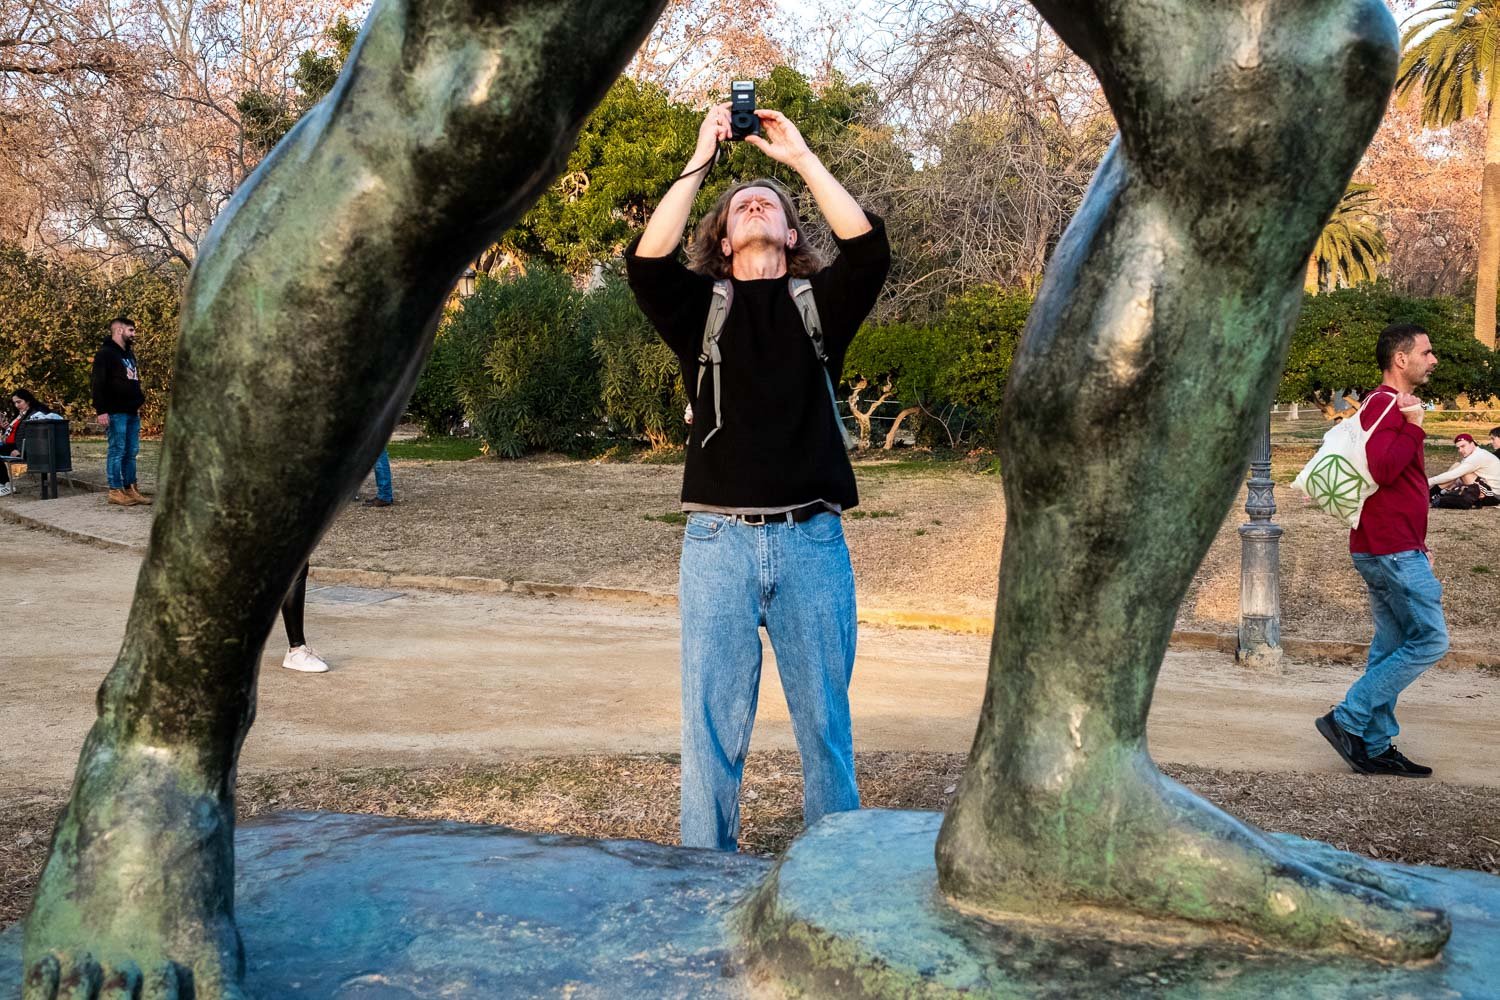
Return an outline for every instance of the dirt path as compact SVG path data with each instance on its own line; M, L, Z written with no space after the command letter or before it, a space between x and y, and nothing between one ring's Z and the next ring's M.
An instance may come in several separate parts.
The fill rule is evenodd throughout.
M489 760L508 755L675 751L678 741L676 612L559 599L408 592L369 604L379 593L332 590L310 594L309 637L336 667L327 675L299 675L278 667L285 644L277 627L262 666L258 720L244 747L245 772L314 766L414 766ZM0 673L0 788L41 788L66 784L94 710L93 697L118 648L139 560L129 553L104 551L0 521L0 545L9 600ZM1285 676L1269 680L1245 674L1224 655L1186 651L1169 653L1153 712L1150 740L1159 760L1228 769L1339 772L1342 768L1309 725L1356 675L1353 668L1294 665ZM852 696L858 749L964 752L971 739L984 682L986 639L935 632L864 627ZM1490 766L1500 742L1494 718L1500 679L1489 673L1445 670L1430 673L1403 698L1404 749L1452 783L1500 785L1500 775ZM786 749L794 744L770 659L754 748Z

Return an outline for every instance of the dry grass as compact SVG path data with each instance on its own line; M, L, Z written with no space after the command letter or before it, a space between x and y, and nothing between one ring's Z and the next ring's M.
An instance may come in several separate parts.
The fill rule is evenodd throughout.
M309 770L241 776L238 807L242 818L275 811L318 810L498 824L533 831L675 843L678 769L675 755L521 758L488 765L415 769ZM1262 827L1307 836L1383 860L1475 869L1500 874L1500 790L1338 775L1228 772L1192 767L1166 767L1166 771L1226 809ZM0 803L0 928L23 915L40 870L62 794L54 791L15 795ZM801 780L796 754L785 751L751 754L746 772L741 843L744 850L772 856L784 850L801 828ZM857 759L861 789L867 807L941 810L950 801L965 759L956 753L864 753Z

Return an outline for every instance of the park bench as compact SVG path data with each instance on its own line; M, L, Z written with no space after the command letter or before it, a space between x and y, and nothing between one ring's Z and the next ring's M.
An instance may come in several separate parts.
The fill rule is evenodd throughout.
M58 495L58 473L72 472L70 439L67 420L28 420L21 423L21 446L19 455L0 458L9 465L14 473L17 465L24 465L26 473L40 475L42 499L55 499Z

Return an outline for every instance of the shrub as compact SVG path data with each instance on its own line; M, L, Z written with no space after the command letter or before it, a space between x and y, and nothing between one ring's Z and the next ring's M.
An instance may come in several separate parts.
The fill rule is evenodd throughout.
M867 441L871 433L869 422L874 410L858 411L853 402L853 390L862 383L874 387L875 392L864 392L864 399L874 401L888 388L894 398L907 408L918 407L917 413L906 416L919 441L937 431L949 405L939 392L940 374L957 360L958 352L952 338L936 328L905 323L864 326L845 355L842 377L849 389L850 407L860 428L861 441Z
M534 267L524 276L506 283L482 277L474 294L466 299L449 324L444 363L453 367L459 402L491 453L510 458L541 450L580 453L591 449L599 411L598 365L580 320L582 299L565 273L544 267Z
M1032 302L1030 294L1023 290L983 284L965 291L947 302L937 327L960 346L957 357L940 375L940 392L953 404L965 410L973 422L973 442L990 448L994 445L1006 384Z
M4 316L5 351L0 354L0 392L8 393L23 386L75 422L92 424L91 375L93 356L108 333L107 320L124 312L136 321L138 333L135 349L141 362L146 400L141 413L144 429L154 432L162 426L170 394L177 339L181 273L160 274L142 269L108 283L84 265L54 262L12 246L0 246L0 315Z
M91 277L10 246L0 247L0 311L4 316L5 350L0 355L0 391L6 394L3 408L9 410L8 394L23 386L76 422L91 419L90 386L91 359L103 337L103 289Z
M172 389L180 323L180 302L186 275L182 273L168 275L142 270L112 284L106 290L106 309L100 332L93 345L95 350L102 341L108 318L117 315L128 315L136 324L137 335L133 348L139 360L145 399L141 412L142 429L149 433L158 433L165 424Z
M1380 383L1381 374L1375 362L1375 348L1380 330L1394 322L1411 322L1427 328L1439 363L1422 393L1425 398L1450 400L1463 393L1484 400L1500 390L1495 354L1472 337L1472 304L1449 298L1412 298L1397 294L1385 282L1367 284L1306 297L1291 343L1277 398L1284 402L1311 400L1331 414L1334 395L1341 391L1364 391Z
M476 323L464 327L462 333L453 318L465 307L461 304L453 315L447 316L437 331L432 351L419 377L408 405L407 414L419 424L427 436L454 435L467 417L459 393L460 374L482 364L485 338L474 334L479 328Z
M637 304L626 282L616 275L607 275L603 285L586 295L583 305L583 326L599 365L600 405L608 437L645 440L655 449L686 442L687 428L683 415L688 400L681 384L677 357L661 340Z
M875 386L890 384L896 397L906 404L923 408L915 426L918 440L931 444L992 446L1008 376L1032 300L1026 291L979 285L953 298L929 325L891 324L863 328L846 357L843 379L852 386L862 379Z

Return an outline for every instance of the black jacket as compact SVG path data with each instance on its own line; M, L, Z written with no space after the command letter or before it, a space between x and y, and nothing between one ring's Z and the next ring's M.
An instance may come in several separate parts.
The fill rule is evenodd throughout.
M131 349L119 347L112 338L107 338L95 355L92 372L92 395L95 412L99 414L136 414L145 402L135 355Z

